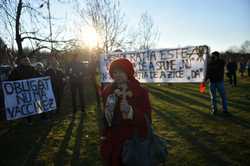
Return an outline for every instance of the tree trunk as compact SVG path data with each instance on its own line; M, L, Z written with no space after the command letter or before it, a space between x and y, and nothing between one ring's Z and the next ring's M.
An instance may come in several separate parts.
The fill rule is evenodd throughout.
M22 0L19 0L16 13L16 28L15 26L16 30L16 41L18 49L18 56L22 56L23 51L22 44L22 40L20 32L20 20L22 8Z

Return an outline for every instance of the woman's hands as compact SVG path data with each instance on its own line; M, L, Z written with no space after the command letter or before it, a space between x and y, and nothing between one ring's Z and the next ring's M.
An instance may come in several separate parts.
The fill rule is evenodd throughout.
M120 111L121 109L123 119L131 119L132 121L133 117L133 111L132 106L128 104L127 100L125 100L123 99L120 103Z
M118 97L121 97L121 100L119 104L121 113L122 113L122 118L125 119L133 119L133 110L132 106L128 104L127 97L132 97L132 95L133 95L131 91L127 91L127 87L125 86L124 86L120 88L122 89L116 89L113 94L110 94L107 99L106 101L104 113L106 121L107 121L109 127L111 127L112 123L112 120L114 115L114 111L116 104L118 101Z

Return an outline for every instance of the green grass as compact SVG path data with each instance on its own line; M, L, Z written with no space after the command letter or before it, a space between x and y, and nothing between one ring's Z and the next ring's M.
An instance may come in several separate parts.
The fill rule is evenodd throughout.
M209 165L207 166L250 165L250 94L250 78L244 78L240 80L238 87L232 89L226 82L226 87L228 99L229 110L233 115L229 117L222 116L220 104L217 117L209 114L210 104L210 100L208 92L208 87L205 94L199 93L198 84L174 84L170 85L164 84L159 85L155 84L150 84L144 85L149 89L151 102L153 109L153 124L157 133L169 140L169 154L167 163L171 166L183 165L192 166ZM86 112L82 114L79 110L74 116L72 113L70 93L67 89L64 96L62 111L58 114L50 113L50 121L47 123L42 122L39 117L33 117L34 126L27 126L24 120L15 121L8 124L10 131L0 137L0 166L41 166L45 165L52 166L69 165L78 166L101 166L101 161L99 151L99 134L100 122L99 105L97 105L94 84L88 80L85 85L85 90Z

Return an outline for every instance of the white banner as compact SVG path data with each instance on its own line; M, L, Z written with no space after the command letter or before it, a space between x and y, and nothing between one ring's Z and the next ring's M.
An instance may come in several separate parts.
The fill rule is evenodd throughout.
M207 56L209 53L209 48L206 46L194 46L190 47L181 48L173 49L161 49L147 50L135 52L121 52L101 55L100 61L101 77L101 82L113 82L108 72L111 62L117 59L121 58L125 58L129 60L133 64L135 72L135 76L140 82L145 83L162 83L164 82L169 83L180 82L178 83L193 82L202 82L205 77L207 61Z
M23 80L13 81L5 81L2 83L2 87L4 94L5 104L5 108L6 116L7 120L13 120L41 113L50 111L56 109L56 103L51 84L50 77L38 77L40 78L35 78Z

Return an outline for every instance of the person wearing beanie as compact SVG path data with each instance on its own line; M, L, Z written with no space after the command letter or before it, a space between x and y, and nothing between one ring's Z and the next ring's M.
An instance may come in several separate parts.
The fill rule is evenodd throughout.
M150 106L148 91L140 85L140 84L134 77L134 71L132 63L126 59L122 58L112 62L109 69L109 73L114 82L106 86L102 92L104 107L103 118L104 126L102 130L101 145L100 149L103 162L105 166L122 166L121 156L122 146L127 139L131 138L134 133L135 128L137 130L140 137L145 138L147 134L147 124L145 118L145 113L151 122L151 104Z

